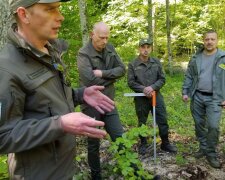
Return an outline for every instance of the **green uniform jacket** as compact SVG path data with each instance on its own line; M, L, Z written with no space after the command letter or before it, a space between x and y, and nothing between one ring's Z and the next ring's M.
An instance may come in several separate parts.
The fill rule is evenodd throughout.
M213 71L213 99L216 101L220 102L225 101L225 52L219 49L218 50L215 59L215 61ZM196 53L191 59L188 65L187 72L186 72L184 81L182 89L182 95L187 95L191 98L192 98L196 90L198 83L199 79L200 65L201 55L203 51L204 50L201 50Z
M64 81L60 72L54 68L52 63L61 64L61 55L65 45L58 40L48 44L48 48L51 56L44 54L28 45L12 28L9 33L9 41L0 53L0 144L0 154L8 154L9 175L11 179L40 180L66 180L74 175L74 163L73 165L75 142L75 137L71 135L64 133L59 122L59 116L70 112L74 111L74 101L81 104L83 95L83 90L72 91L70 87L65 85Z
M149 58L149 62L146 66L139 58L140 57L138 57L128 65L128 85L133 91L138 92L143 92L145 87L150 86L156 91L159 91L161 87L165 84L165 75L162 69L162 66L159 60L154 58Z
M114 99L115 90L114 87L114 82L125 74L125 67L120 58L117 54L113 46L109 44L107 44L105 49L103 50L102 54L98 53L94 48L91 41L87 44L87 45L80 49L78 56L78 68L80 76L80 84L81 86L85 86L98 85L105 86L103 93L112 99ZM96 77L92 71L96 69L101 70L102 72L102 78Z

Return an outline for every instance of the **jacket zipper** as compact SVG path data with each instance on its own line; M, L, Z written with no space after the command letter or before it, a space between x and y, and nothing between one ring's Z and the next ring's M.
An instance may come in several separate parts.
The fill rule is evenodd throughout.
M63 92L63 95L65 99L67 105L70 112L72 111L68 102L66 94L64 87L64 85L62 81L64 80L62 79L61 81L60 72L58 70L54 69L53 71L55 72L58 80L57 79L57 83L59 87ZM63 77L63 74L62 75Z

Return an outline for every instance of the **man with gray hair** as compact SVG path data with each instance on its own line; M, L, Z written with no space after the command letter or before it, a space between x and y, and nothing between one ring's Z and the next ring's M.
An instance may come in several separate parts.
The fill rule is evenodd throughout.
M102 113L114 110L114 102L109 98L100 92L105 87L101 86L94 86L73 90L66 81L65 66L62 61L61 57L67 48L67 44L63 41L57 39L59 30L64 19L59 10L61 0L10 0L10 10L15 16L16 22L8 32L8 42L0 53L0 154L8 154L8 166L10 179L22 180L67 180L72 179L75 172L74 160L75 152L75 135L83 135L95 138L105 138L106 132L95 127L104 126L104 122L98 121L80 112L77 113L73 112L76 105L82 103L88 104Z

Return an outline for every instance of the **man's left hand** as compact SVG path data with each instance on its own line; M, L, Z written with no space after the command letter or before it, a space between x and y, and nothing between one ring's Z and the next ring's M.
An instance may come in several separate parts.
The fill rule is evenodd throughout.
M101 78L102 76L102 71L100 70L93 70L94 75L97 77Z
M92 86L85 88L83 98L87 104L88 104L93 107L101 113L104 114L105 112L109 112L113 110L115 105L113 101L108 97L102 93L100 91L104 89L104 86Z

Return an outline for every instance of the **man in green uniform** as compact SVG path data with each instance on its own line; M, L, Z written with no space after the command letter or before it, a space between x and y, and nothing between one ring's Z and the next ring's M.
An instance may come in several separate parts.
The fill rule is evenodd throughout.
M84 47L80 49L78 56L78 68L80 76L80 85L88 87L94 85L100 85L105 86L103 93L111 99L113 100L115 92L114 84L118 78L122 77L125 73L125 67L120 58L117 54L113 46L107 42L110 34L109 28L104 22L99 22L95 24L92 32L90 41ZM83 104L82 107L82 112L87 115L102 121L105 123L105 128L108 133L113 141L115 141L117 137L121 137L123 133L123 129L121 124L117 110L115 109L111 112L107 113L103 115L98 112L87 104ZM101 179L101 173L99 151L99 139L93 138L88 138L88 162L91 169L91 175L93 180L95 179L97 180Z
M201 49L194 55L189 63L187 71L185 76L182 93L183 97L183 101L187 102L190 96L191 100L191 112L195 122L195 128L196 136L199 142L199 151L195 155L196 158L206 157L210 165L215 168L220 168L221 164L217 158L216 147L218 143L219 135L219 124L221 117L221 105L225 106L225 52L217 48L218 40L216 31L209 31L204 34L203 38L204 48Z
M102 138L106 135L105 131L96 128L96 126L104 126L103 122L97 121L90 117L82 113L73 113L75 105L85 102L102 112L113 110L113 101L99 91L105 88L101 86L95 86L74 90L69 86L65 79L65 72L62 68L64 65L61 60L62 55L66 50L67 46L64 41L57 40L59 29L64 18L59 11L60 4L60 0L10 0L10 9L12 14L14 14L16 22L8 32L8 42L0 53L0 154L8 154L8 166L10 179L23 180L71 180L75 172L74 158L75 156L75 135L84 135L97 138Z
M156 121L158 125L159 131L160 136L162 141L161 145L161 149L169 152L173 152L173 153L177 152L177 148L169 142L168 133L169 126L168 126L166 114L166 109L163 97L160 90L165 83L165 76L163 72L161 64L159 60L148 56L152 51L152 41L148 39L141 39L139 43L139 56L133 61L128 65L128 84L130 88L134 91L138 93L144 93L147 97L135 97L134 99L136 112L138 119L138 125L146 124L149 112L153 111L151 95L153 91L156 91ZM140 137L141 143L139 150L140 155L146 153L146 148L147 142L146 137Z

